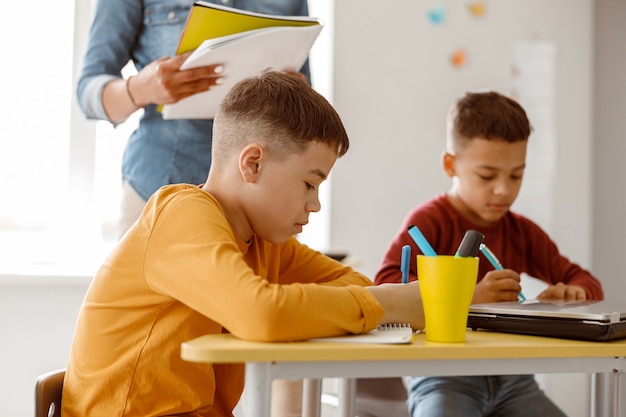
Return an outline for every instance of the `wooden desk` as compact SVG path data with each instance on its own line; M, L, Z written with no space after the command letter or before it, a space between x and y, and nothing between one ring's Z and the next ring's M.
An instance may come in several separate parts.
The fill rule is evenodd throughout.
M184 360L205 363L246 363L246 417L266 417L270 415L271 381L278 378L297 379L386 377L412 375L428 375L437 376L552 373L601 373L610 374L614 386L618 387L626 368L626 339L613 342L589 342L468 330L466 344L449 344L426 342L423 334L415 335L411 345L371 345L344 343L303 342L289 343L265 343L245 341L228 334L207 335L182 344L181 355ZM592 392L592 400L596 409L609 410L614 417L626 417L626 398L620 398L619 389L614 389L609 392ZM319 415L319 407L314 412Z

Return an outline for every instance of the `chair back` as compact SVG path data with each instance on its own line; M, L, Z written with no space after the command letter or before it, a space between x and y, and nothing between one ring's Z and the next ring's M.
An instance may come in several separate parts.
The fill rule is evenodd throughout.
M41 375L37 378L35 390L35 417L61 417L61 402L65 369L59 369Z

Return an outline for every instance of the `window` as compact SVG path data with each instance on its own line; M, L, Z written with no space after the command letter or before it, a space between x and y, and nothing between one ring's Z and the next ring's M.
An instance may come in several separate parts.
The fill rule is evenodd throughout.
M39 2L31 8L32 12L25 12L24 4L19 2L9 2L4 5L5 15L16 17L29 13L27 29L23 29L24 19L6 19L0 27L0 47L4 56L3 75L0 79L0 88L3 98L0 102L0 127L2 140L0 144L0 176L2 183L2 202L0 206L0 230L41 230L48 227L62 215L62 202L67 191L69 128L72 74L72 42L73 2Z
M114 129L108 122L87 121L77 106L75 88L91 21L91 1L38 2L28 18L29 30L23 30L23 19L7 19L0 29L0 45L7 58L0 84L3 98L0 106L0 183L2 194L0 207L0 273L71 273L92 273L114 242L121 180L121 157L128 138L137 124L140 112L135 113L123 124ZM312 71L316 88L328 97L331 89L329 56L330 38L329 17L331 0L320 0L311 10L311 14L322 17L327 24L312 53ZM301 239L313 247L325 249L328 236L328 208L314 214ZM9 16L24 16L23 5L9 2L5 6ZM329 184L323 187L322 204L327 206ZM135 70L129 65L124 71L128 74Z
M65 205L68 196L70 117L71 108L74 4L70 2L38 2L29 12L27 29L23 28L24 19L6 19L0 29L0 47L5 57L3 75L0 79L0 88L4 97L0 104L0 179L3 193L0 208L1 249L6 258L3 267L10 261L19 262L28 258L38 249L26 243L34 236L51 230L60 223L67 212ZM24 4L17 2L9 2L3 6L6 16L25 16Z

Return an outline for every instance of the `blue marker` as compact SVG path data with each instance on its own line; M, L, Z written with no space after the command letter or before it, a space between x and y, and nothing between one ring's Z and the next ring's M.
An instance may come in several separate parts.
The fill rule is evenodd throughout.
M414 225L410 225L408 228L408 232L411 237L415 242L424 255L429 256L437 256L436 252L435 252L418 227Z
M482 242L479 247L480 250L483 254L496 270L502 270L503 268L500 262L493 252ZM521 291L518 296L521 302L527 300Z
M410 263L411 248L410 245L404 245L402 248L401 267L402 279L402 283L404 284L408 283L408 279Z

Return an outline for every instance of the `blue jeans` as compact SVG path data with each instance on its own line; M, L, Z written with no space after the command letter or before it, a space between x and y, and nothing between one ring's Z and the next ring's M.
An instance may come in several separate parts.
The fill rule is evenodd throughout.
M414 417L515 417L565 417L564 413L540 390L533 375L508 375L504 376L473 376L451 377L414 377L410 379L408 390L408 403L410 415Z

